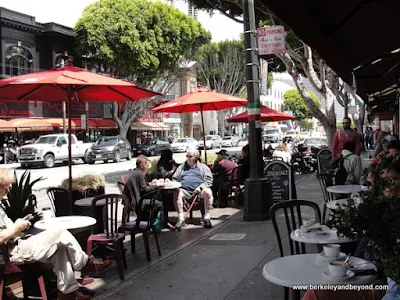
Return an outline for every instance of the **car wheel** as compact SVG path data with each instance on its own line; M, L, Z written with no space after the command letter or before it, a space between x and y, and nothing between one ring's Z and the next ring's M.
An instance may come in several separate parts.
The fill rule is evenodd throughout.
M29 167L29 165L27 164L21 164L21 168L23 168L28 169Z
M86 150L83 158L82 159L84 163L88 163L89 160L88 155L88 151Z
M211 145L209 149L213 149L214 148L214 144L211 144Z
M93 160L88 160L87 163L91 165L95 164L95 161Z
M106 159L103 160L104 163L108 163L108 160Z
M232 144L231 142L230 147L233 147L233 143Z
M189 151L189 147L186 147L185 152L188 152Z
M120 162L121 156L120 157L120 152L118 151L115 153L114 162Z
M44 158L44 164L46 168L53 168L55 164L55 159L53 155L51 154L47 154Z
M132 158L132 153L129 149L127 159L129 162Z

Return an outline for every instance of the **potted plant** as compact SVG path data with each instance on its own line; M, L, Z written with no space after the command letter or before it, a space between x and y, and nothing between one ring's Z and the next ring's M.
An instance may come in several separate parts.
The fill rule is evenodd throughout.
M211 168L214 164L215 160L217 159L218 155L214 153L207 153L207 161L205 161L204 153L202 156L201 154L201 162L207 165Z
M105 192L105 179L104 175L100 174L86 174L79 177L72 178L72 200L74 201L85 197L85 191L90 190L90 196L94 196L103 195ZM67 190L69 189L69 182L68 178L61 182L61 187Z
M16 180L12 184L7 195L7 199L2 199L1 204L8 217L13 221L15 221L19 218L22 218L29 214L32 214L34 218L31 221L32 224L41 219L41 214L36 211L36 197L32 193L32 188L34 184L44 179L40 177L32 181L30 172L26 171L24 172L19 180L18 179L14 170L14 175Z

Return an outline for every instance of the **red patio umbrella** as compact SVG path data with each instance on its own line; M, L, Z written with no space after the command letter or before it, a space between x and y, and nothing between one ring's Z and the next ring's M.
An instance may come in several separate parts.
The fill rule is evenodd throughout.
M205 159L207 163L206 144L204 130L204 126L203 111L218 110L228 109L234 107L247 105L247 99L237 97L219 93L213 92L205 88L199 87L198 89L176 99L170 101L164 104L159 106L152 109L152 111L160 113L162 112L179 113L184 113L201 111L201 117L203 134L203 138L205 153Z
M261 122L274 122L295 119L295 116L286 113L271 109L265 106L261 105L260 108L260 112ZM227 119L228 122L244 123L248 123L248 112L246 111L235 116L234 116Z
M71 198L72 193L71 140L71 102L115 102L135 101L143 98L147 98L161 94L140 87L133 83L93 73L73 66L71 59L67 61L67 66L46 71L27 74L0 80L0 99L12 100L39 101L47 101L56 102L67 101L68 105L68 133L69 145L68 149L69 161L68 165L69 169L69 193Z

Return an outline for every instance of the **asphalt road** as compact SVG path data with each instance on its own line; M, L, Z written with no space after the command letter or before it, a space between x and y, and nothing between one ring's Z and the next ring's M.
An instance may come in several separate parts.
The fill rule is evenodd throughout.
M104 163L100 160L93 165L89 165L79 161L75 162L72 167L72 174L74 178L85 174L104 174L106 179L106 188L107 192L112 192L107 190L107 186L115 187L118 180L120 180L122 174L126 174L129 169L135 168L136 158L134 158L130 161L123 160L118 163L108 162L110 163ZM35 184L33 188L34 191L46 189L49 187L54 187L59 186L64 179L68 178L68 167L60 164L53 168L39 168L37 167L29 169L31 176L31 180L41 177L44 179ZM173 158L179 163L186 161L186 153L174 153ZM20 167L18 163L15 165L18 178L20 177L25 170ZM225 148L229 151L234 152L240 152L242 147L234 147L232 148ZM210 150L207 150L207 153L214 153L219 151L219 149L214 149ZM159 156L150 157L151 160L158 161Z

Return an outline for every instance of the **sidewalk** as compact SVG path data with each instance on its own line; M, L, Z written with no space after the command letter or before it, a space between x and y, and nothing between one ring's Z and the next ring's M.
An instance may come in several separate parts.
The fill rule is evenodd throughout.
M96 300L107 299L119 300L135 298L148 300L168 299L179 300L183 299L198 300L211 299L215 300L226 299L232 300L247 299L254 300L283 299L283 287L268 282L261 274L263 265L279 256L279 250L271 220L260 222L243 222L241 211L210 231L202 231L203 235L193 242L184 245L173 254L158 261L129 279L116 285L113 290L101 294L98 290ZM323 200L318 181L314 173L296 179L297 192L299 199L311 200L322 204ZM316 252L316 246L312 244L308 252ZM191 233L189 228L185 228L182 232ZM278 223L284 224L283 217ZM287 243L287 237L285 237L284 248Z

